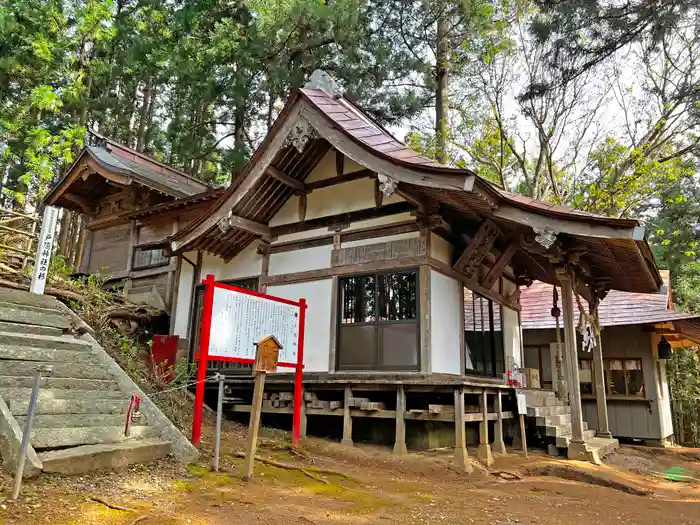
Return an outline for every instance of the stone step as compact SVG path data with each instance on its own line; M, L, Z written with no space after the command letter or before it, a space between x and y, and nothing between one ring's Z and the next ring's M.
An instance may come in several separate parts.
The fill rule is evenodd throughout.
M0 307L0 321L4 321L18 323L45 326L67 330L71 327L71 322L69 317L57 311L55 313L32 307L20 305L15 305L7 303L3 303Z
M87 445L61 450L51 451L40 453L39 457L42 462L44 471L65 474L79 474L95 470L99 470L119 468L138 463L150 462L163 457L170 453L171 447L169 443L156 438L132 440L120 443Z
M0 288L0 301L20 306L27 306L39 308L43 308L60 311L61 307L60 303L54 296L33 294L25 291L8 288Z
M572 428L570 423L566 424L551 426L545 426L545 432L546 436L553 437L567 436L571 436L572 432Z
M120 385L114 380L72 378L51 377L44 377L41 381L41 389L68 390L118 390ZM6 376L0 375L0 389L5 392L9 389L25 388L32 389L34 378L30 376Z
M98 366L86 366L84 362L74 362L24 361L6 360L0 359L0 376L33 376L36 370L39 365L52 365L53 369L52 378L96 379L112 379L110 372Z
M86 363L91 360L95 359L95 355L91 351L79 350L69 350L22 346L7 345L0 343L0 360L37 361L48 361L52 363L61 362L67 362L71 363L76 362Z
M544 417L552 415L559 415L570 414L570 406L545 406L543 407L528 407L527 415L530 417Z
M40 399L37 408L37 414L42 415L67 414L125 414L128 406L128 400L121 400L79 399ZM27 415L29 406L29 397L20 399L10 399L8 405L13 415L18 416L23 416Z
M93 427L118 426L124 427L125 421L126 407L121 413L111 414L89 414L82 413L74 414L68 413L64 414L48 415L44 414L35 416L33 424L33 428L60 428ZM15 418L22 429L26 420L26 416L19 416Z
M77 339L71 335L63 335L57 336L34 334L21 334L9 332L0 332L0 342L5 345L40 348L83 351L88 351L92 350L92 345L88 342Z
M94 401L99 400L109 400L124 399L126 395L118 390L85 390L46 388L39 389L39 400L47 400L60 399L73 401L82 400ZM31 388L9 388L1 390L3 396L10 406L15 402L23 400L29 400L31 396Z
M556 414L554 415L549 415L542 417L536 417L535 422L536 426L542 427L564 425L571 425L571 414Z
M617 439L602 438L594 437L586 440L587 449L589 449L589 457L590 461L596 464L600 464L602 459L607 455L619 448L619 443Z
M14 323L10 322L0 321L0 332L9 333L13 333L30 334L52 336L56 337L63 335L63 330L57 328L39 325L23 324Z
M0 375L5 376L33 376L36 370L39 365L49 365L53 366L53 372L50 376L56 378L62 377L64 378L81 379L112 379L112 375L106 370L98 366L87 366L83 363L59 363L47 361L14 361L6 359L0 359Z
M567 448L569 444L571 437L571 432L567 435L560 435L555 438L555 443L558 448ZM585 430L583 433L583 437L585 441L595 438L596 432L595 430Z
M114 443L136 439L157 437L158 430L145 425L131 426L129 438L124 435L124 425L119 426L91 427L57 428L37 428L32 430L31 443L35 450L54 448L73 447L83 445Z

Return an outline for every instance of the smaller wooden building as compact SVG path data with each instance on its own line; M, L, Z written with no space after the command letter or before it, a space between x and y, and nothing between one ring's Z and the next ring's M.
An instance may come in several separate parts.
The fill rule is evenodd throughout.
M203 208L197 205L217 195L207 185L183 172L107 138L92 133L89 144L82 151L74 163L45 198L45 203L83 214L86 226L84 248L80 258L79 272L85 274L99 273L116 283L124 285L125 295L136 302L143 302L170 312L178 261L164 255L162 249L151 244L173 234L200 214ZM165 213L174 206L179 209L174 213Z
M629 293L612 290L599 305L605 390L610 433L617 438L637 439L649 444L669 444L674 440L670 397L663 356L659 356L658 347L662 337L674 347L686 347L700 345L700 316L673 311L672 307L669 271L661 271L665 284L658 293ZM537 282L521 291L521 314L524 342L524 361L526 367L538 370L542 389L555 391L556 375L556 322L551 315L553 288L550 284ZM592 354L582 350L579 333L578 368L584 420L591 429L601 430L596 403L596 382Z

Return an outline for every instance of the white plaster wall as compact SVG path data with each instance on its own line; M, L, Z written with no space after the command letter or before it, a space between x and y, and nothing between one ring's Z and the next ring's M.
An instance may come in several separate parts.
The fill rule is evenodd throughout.
M519 312L503 306L502 311L504 346L504 352L506 360L506 368L509 362L509 357L513 359L516 367L520 368L524 365L523 354L522 334L519 316Z
M462 287L461 283L436 271L430 270L431 318L431 369L433 373L461 374L460 359L462 350L460 344L460 310Z
M262 256L257 253L258 242L252 242L248 247L227 263L220 257L207 253L203 254L201 274L202 278L211 273L219 280L235 279L255 277L260 276L262 269Z
M431 232L431 238L430 242L431 246L431 256L436 259L451 266L452 265L453 251L454 251L452 245L447 241L441 237Z
M330 267L332 245L328 245L306 249L272 254L271 253L268 274L273 275L286 274L326 268Z
M297 301L301 298L306 299L307 303L305 336L304 343L304 363L306 372L328 372L330 359L331 299L332 283L330 279L268 287L268 294ZM284 368L278 371L289 371Z
M188 329L189 315L193 290L193 286L194 270L193 266L183 259L181 263L177 298L175 310L175 320L173 326L173 335L177 335L182 338L188 338ZM186 258L195 263L197 258L196 252L185 253Z

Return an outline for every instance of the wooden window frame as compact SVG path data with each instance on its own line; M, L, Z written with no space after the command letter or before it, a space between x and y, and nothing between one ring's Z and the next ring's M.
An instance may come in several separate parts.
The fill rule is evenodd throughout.
M162 267L170 265L172 257L167 257L165 261L159 263L142 266L137 266L136 262L137 260L137 255L142 248L149 245L137 245L133 247L132 252L131 271L139 271ZM162 252L162 248L150 248L142 251L154 251L159 250Z
M644 377L644 368L643 359L639 357L625 358L617 357L603 358L603 366L605 379L606 395L609 398L619 398L642 399L647 399L647 386ZM625 378L625 393L623 394L613 393L610 383L607 379L610 373L609 364L615 360L622 361L623 370ZM625 361L635 361L639 362L640 366L639 370L642 372L642 388L643 394L642 396L630 393L629 386L629 378L628 371L625 367Z
M332 321L336 327L335 348L335 361L333 373L340 372L361 372L365 373L380 372L420 372L422 354L421 343L421 322L420 309L421 305L420 272L419 267L413 267L371 272L354 272L338 276L338 285L335 299L336 305L336 319ZM341 341L340 332L343 327L352 326L381 326L393 324L416 324L417 363L416 367L385 367L379 366L380 347L378 339L374 365L370 368L352 367L340 367L340 345ZM415 274L416 298L415 306L416 316L415 320L379 321L379 295L377 289L380 275L404 274L411 273ZM342 280L356 277L375 277L375 310L375 322L343 323ZM377 340L380 336L380 332L377 328L376 334Z
M466 365L467 339L466 334L467 330L466 321L466 301L463 306L462 311L464 334L464 343L461 351L464 355L463 362L464 366L463 373L467 376L477 376L482 377L497 378L501 375L496 368L497 361L496 356L496 329L494 331L495 307L501 308L499 317L501 326L501 350L503 354L503 363L504 373L506 368L505 347L503 317L503 310L504 306L496 300L481 294L469 288L467 285L463 284L461 292L463 295L466 288L474 295L489 302L489 319L492 329L489 331L491 335L491 358L494 369L494 373L467 368Z

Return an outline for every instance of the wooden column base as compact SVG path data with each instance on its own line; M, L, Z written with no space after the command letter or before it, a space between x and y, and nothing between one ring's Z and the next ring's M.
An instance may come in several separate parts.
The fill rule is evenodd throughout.
M490 467L493 465L494 461L492 454L491 447L489 444L480 444L477 450L477 457L485 466Z
M341 444L345 446L353 446L352 433L352 418L350 412L350 401L352 397L352 392L350 387L346 387L344 394L344 409L343 432L343 436Z
M464 400L464 390L461 388L455 388L454 393L455 417L455 438L454 461L457 468L464 472L469 473L473 473L473 467L469 460L466 445L465 411Z
M397 389L396 423L395 438L395 444L393 450L393 454L399 456L407 454L405 421L404 417L406 410L406 399L403 385L400 385Z

